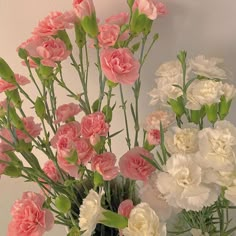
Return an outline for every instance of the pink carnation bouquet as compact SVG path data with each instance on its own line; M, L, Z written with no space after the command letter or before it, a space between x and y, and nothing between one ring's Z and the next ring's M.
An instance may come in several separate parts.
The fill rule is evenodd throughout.
M182 235L187 232L196 235L231 235L236 229L231 223L228 210L236 208L236 127L224 118L229 114L231 102L236 95L236 90L234 86L225 82L227 74L221 66L221 60L214 58L208 59L201 55L188 61L186 51L181 51L178 55L178 60L165 63L157 69L156 85L150 93L152 105L158 104L153 112L141 121L140 110L140 95L142 91L142 72L147 56L158 39L158 34L152 34L152 23L167 13L165 5L157 0L127 0L127 12L121 12L105 18L104 22L97 19L95 6L93 0L73 0L71 10L64 12L51 12L35 27L31 36L17 48L18 54L27 72L25 76L17 74L4 59L0 58L0 92L5 98L0 104L0 174L15 178L21 177L39 187L38 192L24 192L21 199L16 200L11 209L12 218L8 226L8 236L41 236L57 224L65 226L69 236L115 235L126 236L151 236ZM65 61L69 61L71 68L77 74L79 83L69 86L68 78L64 78ZM89 82L98 85L97 93L91 96ZM118 117L123 127L117 130L113 122ZM34 86L33 96L26 90L29 82ZM96 77L89 75L90 67L98 72ZM95 66L91 63L96 53ZM32 108L26 112L26 103ZM115 146L122 154L116 153ZM47 158L42 164L41 157ZM59 96L64 103L58 102ZM63 93L58 91L59 86Z

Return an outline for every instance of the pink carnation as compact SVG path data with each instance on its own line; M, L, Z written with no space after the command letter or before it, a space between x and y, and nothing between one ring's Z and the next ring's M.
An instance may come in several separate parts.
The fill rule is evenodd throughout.
M81 126L79 122L73 121L59 127L55 135L51 140L51 143L52 147L57 148L57 144L59 139L63 136L68 137L66 138L73 140L71 141L75 141L81 134Z
M118 38L120 31L120 27L118 25L112 24L104 24L99 26L99 34L97 38L98 38L99 46L102 47L107 47L114 46Z
M56 35L59 30L61 30L68 29L73 27L73 21L75 17L74 13L72 12L68 12L64 13L60 12L52 12L42 20L40 21L38 25L33 31L33 35L41 36L47 36Z
M160 131L161 130L153 129L147 132L147 140L149 144L154 145L159 145L160 143L161 136Z
M55 122L56 124L61 122L65 122L71 118L72 118L76 115L81 111L81 109L79 105L72 103L68 103L70 104L64 104L58 107L56 111L56 115L57 119Z
M158 15L166 15L167 14L167 10L165 5L163 3L159 2L158 2L156 6L157 6Z
M95 171L96 171L102 175L104 180L109 181L115 178L118 174L118 167L115 167L116 162L116 158L114 154L109 152L105 152L105 153L95 155L92 160L91 165L92 170Z
M9 91L17 89L17 86L11 83L7 82L4 80L0 78L0 93L2 92ZM17 74L15 74L15 78L17 83L20 85L25 85L31 82L30 81L29 79L28 79L24 76Z
M0 171L0 175L4 173L5 169L8 165L7 163L3 163L6 162L10 162L11 159L5 154L1 152L0 151ZM5 161L3 162L2 162L1 161Z
M135 0L133 6L133 10L134 12L137 8L140 14L145 14L150 20L154 20L156 19L158 15L162 15L164 11L164 7L162 3L160 3L156 0Z
M81 121L81 132L83 137L85 138L89 138L94 135L98 134L100 136L106 136L109 130L109 124L105 122L105 115L101 112L96 112L94 113L93 113L83 117Z
M42 65L50 67L54 67L56 66L56 62L59 62L65 60L71 53L71 51L67 50L66 46L64 42L58 38L54 39L53 38L49 38L49 39L45 41L38 47L37 46L37 51L38 55L42 58L41 63Z
M58 164L62 170L63 170L71 176L77 178L78 176L78 166L75 164L71 163L68 161L66 156L61 155L60 151L59 153L58 151L57 158Z
M119 206L118 209L118 214L119 214L125 217L129 218L130 213L131 211L134 207L132 200L128 199L123 201L122 201Z
M88 163L92 158L94 154L94 151L90 143L87 139L81 138L79 138L79 139L75 141L75 148L77 152L78 156L78 164L84 164L84 165Z
M82 19L87 16L91 16L95 11L95 8L92 0L73 0L73 7L75 12L79 19Z
M44 165L43 170L47 176L55 182L59 182L61 178L59 173L55 165L52 160L48 160Z
M72 140L69 136L65 136L61 135L63 136L59 136L56 144L57 150L60 154L60 155L67 156L67 157L71 155L75 149L74 140Z
M120 48L116 49L112 48L108 48L106 49L105 49L101 52L100 57L102 69L107 79L115 83L128 84L132 84L137 80L139 76L139 72L140 64L133 56L131 52L128 48Z
M119 26L121 26L128 23L129 19L129 14L126 12L122 12L116 15L111 16L104 21L108 24L115 24Z
M46 199L41 195L36 193L30 192L24 192L21 200L17 200L14 204L11 210L12 220L8 227L8 236L42 236L45 232L50 230L53 226L54 222L54 218L52 213L48 210L43 208L43 204Z
M153 155L152 154L141 147L136 147L130 150L121 157L119 163L121 173L124 177L129 178L135 180L139 180L146 181L150 175L150 174L156 170L155 167L150 164L145 160L142 156L152 159L153 159Z
M42 129L41 126L41 124L36 124L34 121L34 117L23 117L22 120L24 124L25 129L30 135L30 136L26 133L24 131L20 130L17 129L16 132L18 139L22 140L22 139L27 143L31 142L32 140L31 136L32 137L34 138L38 136L39 136Z

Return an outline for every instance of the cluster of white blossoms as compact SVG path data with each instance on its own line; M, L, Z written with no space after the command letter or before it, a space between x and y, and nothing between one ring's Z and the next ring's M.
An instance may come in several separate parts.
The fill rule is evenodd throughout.
M224 99L229 103L236 95L236 88L232 84L224 83L220 80L224 80L227 78L227 74L223 68L221 68L221 64L223 63L223 59L213 58L208 59L201 55L193 59L190 59L187 64L186 75L186 82L188 82L190 77L191 71L195 79L188 88L186 94L187 103L185 104L187 109L194 110L200 110L204 106L210 106L214 104L218 104ZM182 87L183 89L183 73L180 61L172 61L161 65L158 69L156 73L157 76L156 83L157 86L149 93L151 97L150 105L151 103L153 105L159 102L166 104L172 99L176 100L183 95Z
M214 128L206 128L199 130L195 127L184 128L174 127L170 128L165 134L165 147L171 156L163 167L164 171L155 173L150 179L147 185L141 190L141 199L148 202L151 199L150 205L153 205L152 197L147 197L147 194L143 193L150 184L152 189L150 195L156 196L156 204L153 208L158 212L163 211L159 205L158 207L158 202L165 200L168 205L176 209L181 209L199 211L204 207L212 205L218 198L222 188L225 189L225 198L236 205L236 127L228 121L216 121ZM170 208L163 204L162 209L164 205L166 210L170 214Z

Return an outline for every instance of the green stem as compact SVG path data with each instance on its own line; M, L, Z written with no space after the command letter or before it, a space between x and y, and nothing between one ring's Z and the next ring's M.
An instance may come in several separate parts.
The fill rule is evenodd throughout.
M128 122L126 108L126 101L124 101L123 90L122 91L122 86L121 84L119 85L120 89L120 93L122 105L122 107L124 115L125 122L126 132L126 141L129 149L129 151L131 147L130 138L129 131Z

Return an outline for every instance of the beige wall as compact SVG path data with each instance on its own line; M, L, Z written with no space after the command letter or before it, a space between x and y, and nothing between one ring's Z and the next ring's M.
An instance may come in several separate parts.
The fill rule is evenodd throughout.
M141 101L141 106L142 110L141 119L154 108L147 106L149 99L147 93L154 85L154 73L158 65L163 62L174 59L178 51L182 49L186 49L191 57L201 53L210 56L223 57L228 70L234 75L231 79L235 84L236 66L235 62L236 56L236 32L235 28L236 16L236 0L171 0L162 1L167 5L169 13L166 17L160 19L154 24L155 31L160 33L160 38L159 42L151 53L143 73L143 93ZM27 75L25 68L21 67L20 63L15 50L18 45L31 35L30 33L39 20L45 16L49 11L70 9L72 1L44 0L39 1L33 0L0 0L0 56L5 58L14 69L17 72ZM20 196L22 192L34 188L34 185L24 183L20 180L13 180L3 177L0 181L0 235L6 235L7 225L10 219L9 210L14 200ZM125 0L94 0L96 6L98 10L97 16L101 19L111 14L125 9ZM55 235L60 236L65 235L64 227L56 227L47 235ZM120 142L126 143L121 138L116 140L120 144L114 148L118 156L126 149L121 150ZM68 83L74 84L73 80L74 74L66 68L66 75L68 79ZM229 118L236 124L236 104L234 103L232 112ZM115 123L114 130L118 130L123 124L119 122L119 115L114 120ZM92 88L91 96L97 93L96 88ZM127 90L126 96L132 93ZM60 103L64 99L59 99ZM94 77L92 73L90 78Z

